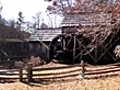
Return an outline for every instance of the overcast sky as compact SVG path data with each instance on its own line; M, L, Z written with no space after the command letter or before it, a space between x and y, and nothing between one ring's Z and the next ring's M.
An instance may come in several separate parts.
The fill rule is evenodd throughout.
M23 15L25 16L25 20L30 20L32 16L34 16L37 12L41 12L45 13L46 9L46 8L48 4L47 2L44 2L44 0L1 0L2 2L3 7L2 14L5 19L9 19L16 18L18 16L18 12L21 11L22 11Z
M46 15L46 7L51 4L53 3L51 2L52 3L46 2L43 1L45 0L1 0L3 6L2 15L6 20L15 19L15 21L18 17L19 10L20 11L22 12L24 17L25 17L24 20L26 21L30 21L34 20L32 18L32 16L35 16L37 12L42 12L42 18L44 18L44 24L45 22L48 26L49 23L49 26L51 22L50 18ZM58 15L56 19L52 16L51 16L54 23L55 24L58 26L59 26L61 18L60 18ZM56 22L58 23L55 23Z

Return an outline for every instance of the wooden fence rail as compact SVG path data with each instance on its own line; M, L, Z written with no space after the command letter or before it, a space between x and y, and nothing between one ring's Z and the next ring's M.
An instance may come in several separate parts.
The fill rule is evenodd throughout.
M22 81L27 80L28 82L32 82L35 79L51 79L64 78L71 77L80 76L81 74L81 78L86 78L84 77L92 78L89 76L93 75L91 76L97 75L101 76L105 76L105 74L106 74L110 75L107 73L113 73L117 74L114 72L120 71L120 63L112 65L100 66L86 66L82 60L81 63L81 64L65 66L54 67L46 68L37 67L37 68L32 67L31 63L30 65L27 65L29 66L25 69L21 68L20 69L0 70L0 80L3 79L16 79L22 82Z

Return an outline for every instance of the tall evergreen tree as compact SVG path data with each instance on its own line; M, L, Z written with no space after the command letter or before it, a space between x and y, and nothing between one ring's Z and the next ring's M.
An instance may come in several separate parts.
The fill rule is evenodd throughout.
M20 11L18 14L17 23L19 31L20 30L21 30L22 23L23 25L25 23L23 13Z
M1 0L0 1L0 23L2 21L2 17L1 13L3 8L1 1Z

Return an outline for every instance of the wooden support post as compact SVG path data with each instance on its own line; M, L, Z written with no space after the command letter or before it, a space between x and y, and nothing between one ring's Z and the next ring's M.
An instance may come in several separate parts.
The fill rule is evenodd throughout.
M73 39L74 37L74 42L73 53L73 63L74 63L76 51L76 36L74 34Z
M81 66L82 70L81 68L81 73L82 79L85 79L85 65L83 60L81 60Z
M22 82L23 82L23 69L21 67L19 70L19 81Z
M32 64L28 64L28 71L27 69L28 73L27 75L28 81L29 82L33 81L32 80Z

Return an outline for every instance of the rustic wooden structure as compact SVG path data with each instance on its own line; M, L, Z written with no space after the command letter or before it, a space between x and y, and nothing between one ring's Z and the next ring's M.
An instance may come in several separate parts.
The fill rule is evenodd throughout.
M7 60L8 58L11 59L15 59L20 58L18 59L25 57L27 57L29 53L28 54L29 48L29 42L27 41L17 41L19 40L15 41L12 41L13 40L15 39L12 39L11 41L6 41L8 40L0 41L0 59L3 60Z
M28 68L20 69L22 68L18 69L6 69L0 70L0 79L3 80L8 81L6 80L11 81L15 80L13 81L19 80L23 82L25 81L30 82L34 82L36 79L39 83L40 82L43 80L52 80L50 79L54 80L57 79L57 80L62 78L66 80L67 79L71 79L70 77L74 78L75 79L79 79L83 78L87 79L87 78L91 79L94 78L98 78L110 76L115 76L119 75L120 70L119 65L120 67L120 63L113 64L109 65L104 65L104 67L100 65L101 66L91 66L87 64L82 62L80 66L80 64L69 65L65 66L51 67L45 67L43 68L39 67L35 68L35 67L28 66ZM81 72L83 72L85 77L81 77Z
M32 70L32 66L33 65L29 64L27 69L28 73L27 74L28 82L31 82L32 81L32 77L33 73Z
M53 38L57 36L57 35L62 33L62 32L61 28L45 28L43 29L35 30L35 31L29 38L29 50L30 54L35 56L39 56L44 59L48 62L49 62L49 44L52 40Z
M23 80L23 69L21 67L19 70L19 81L22 82Z
M84 80L85 78L85 64L83 60L81 60L81 75Z
M83 60L91 64L101 64L112 63L118 61L115 56L113 52L116 46L120 44L120 21L119 21L112 23L111 22L111 13L95 12L82 12L76 14L71 13L66 16L61 25L62 25L62 34L55 37L50 44L50 59L54 59L55 58L64 60L66 62L76 62Z

